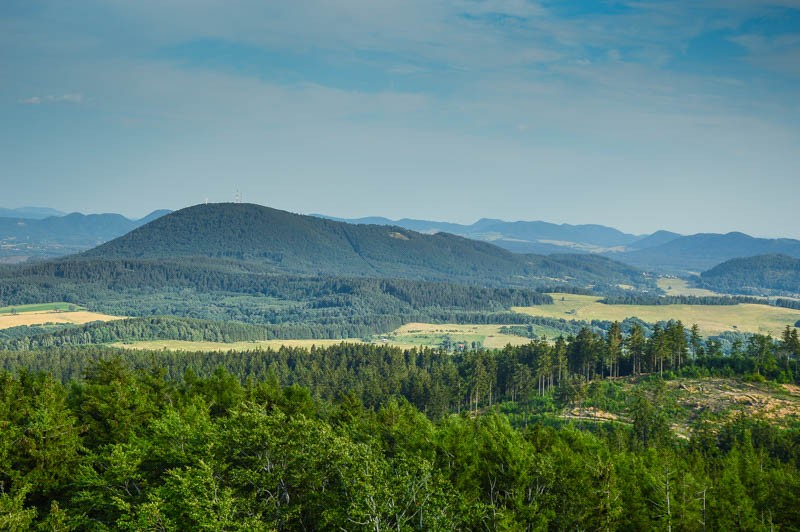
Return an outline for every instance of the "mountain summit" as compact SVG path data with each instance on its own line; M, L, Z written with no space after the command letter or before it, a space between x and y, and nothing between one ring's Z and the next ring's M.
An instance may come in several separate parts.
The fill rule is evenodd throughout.
M526 285L565 280L596 281L602 279L575 262L574 258L562 261L557 258L514 254L490 244L445 233L423 234L396 226L376 225L357 225L310 216L301 215L253 204L222 203L197 205L168 214L83 254L87 258L164 259L194 257L237 260L264 271L304 274L350 275L450 280L511 285ZM606 268L634 283L641 282L641 273L606 259Z

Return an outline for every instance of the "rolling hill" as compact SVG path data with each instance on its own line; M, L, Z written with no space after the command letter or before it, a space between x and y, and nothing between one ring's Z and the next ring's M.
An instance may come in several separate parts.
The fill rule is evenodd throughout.
M785 255L773 254L728 260L701 274L700 283L703 287L722 292L757 294L769 291L796 294L800 294L800 260Z
M490 244L446 233L424 234L396 226L351 224L317 217L300 215L252 204L227 204L196 205L164 216L81 255L86 259L174 259L178 257L198 257L241 261L266 272L319 275L348 275L456 281L498 285L525 286L571 282L582 285L606 282L610 278L637 286L645 285L648 281L639 271L604 258L585 256L548 257L515 254Z

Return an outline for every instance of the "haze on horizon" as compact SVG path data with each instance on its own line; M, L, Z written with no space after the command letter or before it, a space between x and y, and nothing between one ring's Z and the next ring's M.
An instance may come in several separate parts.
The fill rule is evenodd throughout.
M682 233L742 231L757 236L800 238L796 190L800 157L800 4L795 0L743 0L735 2L528 2L523 0L289 1L44 1L6 0L0 5L0 207L47 206L66 211L119 212L136 219L158 208L176 209L206 201L232 201L238 189L246 201L295 212L346 217L416 218L471 223L480 218L602 224L638 234L666 229Z

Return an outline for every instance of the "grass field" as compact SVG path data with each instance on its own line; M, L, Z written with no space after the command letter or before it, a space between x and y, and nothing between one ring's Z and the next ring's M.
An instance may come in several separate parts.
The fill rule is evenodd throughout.
M409 323L386 335L381 336L387 343L404 347L413 346L425 346L436 347L441 346L445 338L449 338L452 344L464 343L471 347L472 342L478 342L485 348L501 348L508 344L521 345L529 343L530 339L514 335L504 334L499 331L502 325L443 324Z
M69 311L84 310L84 308L74 304L63 302L55 302L53 303L35 304L14 306L0 307L0 315L7 314L12 314L12 312L22 313L31 312L60 311L64 312Z
M688 281L683 279L662 277L657 280L658 289L659 288L664 291L666 295L677 296L696 296L700 297L707 296L716 296L720 294L710 290L690 287Z
M565 294L553 294L554 305L543 305L528 307L515 307L514 311L536 316L581 320L623 320L628 317L637 317L647 322L665 321L671 319L680 320L688 327L696 323L704 335L718 334L725 331L751 332L776 336L780 335L787 325L794 325L800 318L800 310L796 310L755 304L744 304L728 306L693 305L669 305L657 306L635 305L606 305L598 302L600 297Z
M96 321L109 321L123 319L125 317L108 315L81 310L72 312L54 311L36 311L20 312L16 314L4 314L0 315L0 329L5 329L25 325L29 326L33 325L56 324L74 324L78 325Z

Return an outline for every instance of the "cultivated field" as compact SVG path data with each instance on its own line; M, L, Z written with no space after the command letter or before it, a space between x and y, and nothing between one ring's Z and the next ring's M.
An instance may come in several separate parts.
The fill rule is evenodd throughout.
M800 318L800 310L796 310L755 304L745 304L726 306L696 305L663 305L659 306L639 305L606 305L598 302L601 298L594 296L588 296L565 294L553 294L554 305L542 305L527 307L514 307L514 311L536 316L590 321L594 319L612 321L616 320L621 321L628 317L637 317L647 322L655 322L673 319L680 320L688 327L696 323L704 335L718 334L725 331L751 332L776 336L780 335L787 325L794 325Z
M690 287L689 282L683 279L675 278L662 277L657 280L658 289L659 288L664 291L666 295L675 296L696 296L700 297L707 296L718 296L719 294L710 290Z
M410 323L388 334L379 336L384 343L401 346L425 346L436 347L441 346L445 339L449 339L452 345L464 343L469 347L475 342L486 348L501 348L508 344L521 345L529 343L530 339L514 335L500 333L501 325L444 324Z
M21 312L18 310L16 314L6 313L0 314L0 329L6 329L12 327L51 324L73 324L78 325L96 321L111 321L125 318L120 316L114 316L91 312L83 310L71 311L35 311Z

